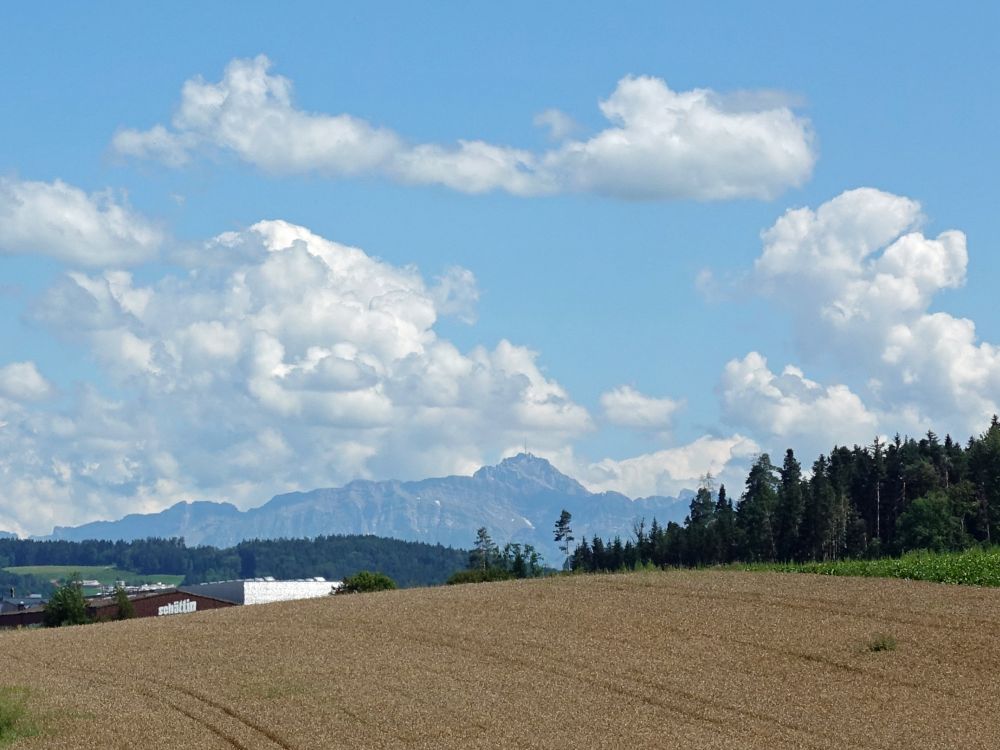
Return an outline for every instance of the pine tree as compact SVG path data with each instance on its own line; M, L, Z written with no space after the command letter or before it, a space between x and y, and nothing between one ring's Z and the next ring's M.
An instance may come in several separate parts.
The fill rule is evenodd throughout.
M780 473L780 485L778 489L775 513L775 539L777 555L780 560L788 561L796 557L799 547L799 532L804 509L802 490L801 465L795 457L792 449L788 449Z
M813 464L803 522L803 532L800 536L802 547L801 556L805 559L829 559L831 555L833 534L832 529L834 493L828 474L828 463L826 457L822 455Z
M774 560L776 555L774 528L774 514L777 497L777 480L775 476L775 470L767 453L762 453L752 466L746 482L746 489L737 508L737 523L743 535L743 553L746 559L751 561Z
M987 543L993 543L998 537L1000 530L1000 421L995 414L989 428L978 440L970 441L968 453L969 476L974 484L978 502L977 519L977 537Z
M554 527L554 541L559 545L559 549L568 557L574 538L570 525L572 517L568 511L563 509Z
M715 511L716 523L716 553L714 561L724 563L732 562L735 558L737 545L736 540L736 515L732 503L729 499L724 485L720 485Z
M473 569L485 570L496 565L499 559L499 551L497 545L494 543L485 527L482 527L477 530L477 537L474 544L474 549L470 552L469 567Z
M689 565L703 565L713 561L716 546L715 537L715 502L712 496L711 490L706 480L699 489L690 504L689 515L686 522L687 528L687 561Z

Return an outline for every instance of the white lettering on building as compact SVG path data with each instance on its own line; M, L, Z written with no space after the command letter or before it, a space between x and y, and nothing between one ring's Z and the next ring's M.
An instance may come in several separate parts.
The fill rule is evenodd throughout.
M176 614L187 613L196 611L197 605L197 601L187 600L183 600L167 604L158 608L158 616L171 615Z

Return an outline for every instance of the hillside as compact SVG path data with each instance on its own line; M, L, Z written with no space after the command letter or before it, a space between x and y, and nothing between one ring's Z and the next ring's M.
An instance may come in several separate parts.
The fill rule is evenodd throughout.
M552 527L563 508L572 512L577 537L596 533L628 536L637 520L683 521L691 494L683 492L681 498L655 496L634 500L615 492L593 493L556 469L548 460L523 453L478 470L473 476L452 476L408 482L358 480L341 487L278 495L259 507L241 511L231 504L209 502L179 503L157 514L132 514L116 521L95 522L76 527L56 527L48 539L73 540L99 539L118 540L183 537L187 544L230 547L246 539L300 538L336 534L363 534L463 548L471 544L479 527L486 527L496 541L533 544L551 565L563 562L552 538Z
M435 545L369 536L319 536L307 539L250 540L231 548L187 547L178 539L145 539L128 542L116 542L92 540L79 542L0 539L0 560L9 564L0 573L0 577L34 573L42 580L63 579L75 572L84 577L110 582L121 579L131 583L184 580L188 583L269 576L288 579L322 576L330 580L339 580L365 569L377 570L390 576L402 587L443 584L453 572L465 568L469 559L467 551ZM38 579L10 580L18 590L36 590Z
M1000 746L1000 727L992 720L1000 670L1000 591L891 580L697 571L565 578L392 592L235 609L52 631L1 633L0 648L8 659L0 685L28 687L30 708L50 733L16 742L15 748L191 747L204 748L554 748L639 747L728 748L983 748ZM895 650L872 651L870 645L880 632L896 639Z

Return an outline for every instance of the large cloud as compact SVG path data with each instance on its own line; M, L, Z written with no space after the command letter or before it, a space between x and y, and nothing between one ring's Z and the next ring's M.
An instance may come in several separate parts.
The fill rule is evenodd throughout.
M845 192L814 210L806 208L790 210L763 234L764 249L755 266L755 278L764 293L792 310L796 320L799 346L806 356L833 355L838 367L865 378L871 397L879 402L879 410L888 414L922 414L924 425L968 435L980 431L998 407L1000 388L1000 348L978 340L974 321L930 309L937 293L963 285L968 261L965 234L952 230L929 238L919 231L923 218L918 203L906 198L867 188Z
M146 131L123 129L114 136L113 148L123 156L156 159L174 167L186 163L196 151L208 148L228 152L271 173L316 172L334 177L376 173L406 183L435 184L470 193L501 190L520 195L580 191L631 199L693 199L772 198L788 187L799 185L809 177L815 160L810 125L784 103L763 97L722 98L706 88L676 93L657 77L626 77L599 107L611 125L586 140L570 140L542 153L470 139L451 145L408 143L395 132L347 114L332 115L306 112L295 108L289 79L269 73L270 60L262 57L232 60L217 84L195 78L185 82L171 128L159 124ZM573 121L556 110L546 110L536 120L551 126L554 137L566 137Z
M664 430L669 429L673 415L684 403L673 399L651 397L640 392L628 385L624 385L603 393L600 398L605 417L611 424L637 429L650 430Z
M655 495L676 496L681 490L695 488L707 473L727 484L734 497L739 495L750 459L760 451L760 446L753 440L739 433L728 436L702 436L689 443L623 459L608 458L595 462L583 460L566 451L552 456L553 462L571 473L592 491L618 491L633 497Z
M156 254L164 240L163 232L151 222L132 211L125 202L115 200L110 192L87 194L78 188L57 180L51 183L0 177L0 252L10 254L38 254L50 256L76 266L132 265L148 260Z
M757 352L751 352L742 359L734 359L726 364L719 388L724 418L730 423L744 427L767 441L776 452L791 447L804 456L814 456L828 451L835 443L843 445L866 444L879 432L879 417L867 408L859 396L843 385L824 386L807 378L801 370L789 365L778 375L768 368L767 359Z
M588 413L538 367L536 353L505 341L463 352L436 334L434 325L444 310L467 316L476 296L474 277L463 269L451 269L433 286L414 269L396 267L282 221L265 221L243 232L223 234L205 245L200 263L183 276L170 276L144 287L124 271L70 272L35 304L33 318L57 333L87 346L111 383L124 395L110 400L86 388L64 412L33 410L20 402L4 401L0 437L11 441L1 466L8 481L0 490L8 516L0 516L0 525L30 532L48 531L54 518L68 524L158 507L181 498L206 497L256 505L280 490L334 485L360 476L411 477L470 470L526 439L540 450L556 450L593 427ZM19 363L0 370L0 387L27 400L44 395L45 382L33 367ZM30 513L32 497L45 499L47 516Z

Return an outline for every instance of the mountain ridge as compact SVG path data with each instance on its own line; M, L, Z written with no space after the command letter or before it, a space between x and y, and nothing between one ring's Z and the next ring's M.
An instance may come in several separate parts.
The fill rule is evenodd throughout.
M639 519L681 522L686 514L691 491L682 491L677 498L657 496L633 499L616 492L592 493L576 480L560 472L548 460L522 452L493 466L483 466L471 476L452 476L414 480L355 480L340 487L282 493L262 505L242 511L229 502L181 501L155 514L130 514L115 521L98 521L74 527L55 526L52 534L34 538L74 540L93 539L126 540L149 537L184 537L187 544L229 547L245 539L299 538L335 534L366 534L466 548L472 544L478 528L486 527L495 541L533 544L551 563L561 563L561 555L552 539L552 528L562 509L572 512L575 538L620 535L626 539Z

